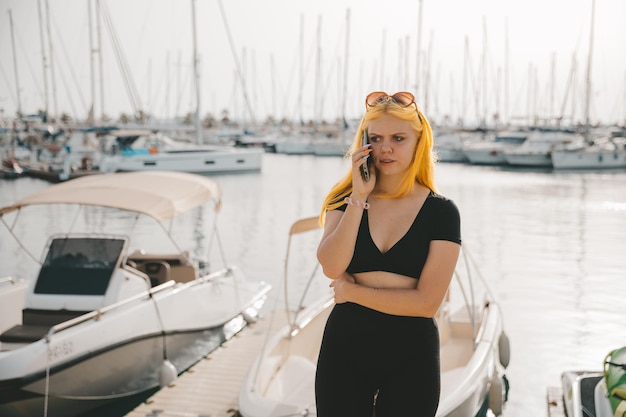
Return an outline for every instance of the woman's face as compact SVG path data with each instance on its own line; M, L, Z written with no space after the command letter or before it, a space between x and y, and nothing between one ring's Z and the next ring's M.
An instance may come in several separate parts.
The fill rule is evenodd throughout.
M368 127L368 135L372 150L371 156L377 169L378 175L391 175L403 173L408 170L413 161L418 140L415 132L412 128L410 122L399 119L391 115L387 114L380 118L370 121Z

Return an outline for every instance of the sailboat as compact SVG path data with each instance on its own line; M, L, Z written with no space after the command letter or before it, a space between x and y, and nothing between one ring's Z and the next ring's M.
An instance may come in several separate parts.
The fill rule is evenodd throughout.
M201 102L196 29L196 23L195 0L192 0L193 68L195 82L196 102L194 117L196 143L190 143L174 139L161 134L154 134L148 130L142 131L117 131L111 133L114 143L109 144L109 151L102 155L99 162L100 172L116 172L158 170L178 171L202 174L256 172L261 171L263 150L258 148L236 148L232 146L220 145L206 145L202 143L202 127L200 117Z
M604 133L592 138L590 128L590 119L589 115L591 95L591 72L593 53L593 46L595 15L595 0L593 0L592 4L589 49L587 66L586 83L585 118L585 140L582 144L573 146L565 145L554 150L551 155L552 162L555 169L605 169L626 168L626 139L624 132Z
M449 293L435 317L440 332L441 396L437 417L483 417L489 408L495 416L501 416L508 392L508 385L504 371L509 362L510 352L500 307L487 287L467 249L464 246ZM287 286L299 282L304 289L295 308L286 300L284 313L288 323L279 329L271 329L261 353L253 362L241 386L239 397L239 413L244 417L304 416L315 414L315 400L314 385L316 365L325 324L334 304L333 293L321 293L306 304L308 290L314 287L313 282L322 279L317 262L307 280L307 271L300 267L298 277L289 277L289 261L293 236L311 233L319 228L318 217L302 218L294 223L289 232L284 281L285 301L288 297Z

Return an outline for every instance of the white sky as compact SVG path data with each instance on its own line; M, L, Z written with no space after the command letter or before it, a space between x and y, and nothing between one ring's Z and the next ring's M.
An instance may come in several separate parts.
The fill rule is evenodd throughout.
M374 90L415 92L421 106L432 119L441 121L445 115L471 123L485 114L489 120L496 111L502 118L559 115L581 121L585 105L585 80L589 47L592 0L423 0L423 19L420 60L422 68L419 91L416 72L419 0L256 0L221 0L256 121L263 120L271 113L277 118L299 118L298 96L302 95L302 113L306 120L319 116L331 120L342 115L344 96L346 117L360 117L365 95ZM145 111L158 117L193 112L195 96L192 89L192 57L191 0L100 0L105 3ZM49 0L56 92L56 105L49 80L49 110L84 118L92 101L87 0ZM45 100L37 0L0 0L0 104L5 117L13 115L18 107L8 9L13 17L22 112L31 113L45 106ZM626 116L626 0L597 0L593 49L591 111L592 122L624 123ZM236 67L218 0L196 0L198 47L201 63L201 113L219 115L226 108L231 117L249 119L235 74ZM107 30L103 23L104 112L116 119L121 112L133 112ZM306 66L302 89L299 80L300 49ZM350 11L349 47L346 53L346 13ZM95 112L101 115L101 98L97 89ZM321 41L317 43L317 23L321 21ZM305 47L299 49L301 32ZM567 83L573 73L575 82Z

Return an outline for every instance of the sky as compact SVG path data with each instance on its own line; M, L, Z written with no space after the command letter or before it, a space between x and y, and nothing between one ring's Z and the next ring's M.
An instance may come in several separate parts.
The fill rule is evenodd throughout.
M592 31L592 0L312 0L100 0L101 49L90 37L96 38L96 0L0 0L0 117L11 118L19 108L26 115L47 107L49 114L67 113L76 119L85 119L92 105L97 119L104 113L116 121L122 113L131 114L141 110L159 119L194 113L197 104L193 59L193 8L195 13L200 113L257 123L271 118L332 121L341 117L356 118L362 116L364 99L369 91L413 91L422 110L435 123L443 124L503 121L522 124L534 118L546 124L561 116L565 122L584 122L587 104L591 123L626 124L626 0L596 0ZM591 70L589 96L586 81L589 61ZM39 4L44 22L42 32L39 17ZM89 4L93 23L89 25Z

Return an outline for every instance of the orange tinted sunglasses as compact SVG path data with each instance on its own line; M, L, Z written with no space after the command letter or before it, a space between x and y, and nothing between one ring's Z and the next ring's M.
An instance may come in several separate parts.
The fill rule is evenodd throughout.
M404 107L407 107L413 104L415 105L416 111L421 124L422 120L422 116L421 115L413 94L409 92L398 92L392 95L390 95L385 92L373 92L367 95L365 102L366 106L366 109L368 109L379 104L388 102L390 101Z
M366 108L371 107L376 105L387 101L391 101L402 106L407 107L415 103L415 98L413 94L409 92L398 92L392 95L390 95L384 92L373 92L367 95L365 102L366 104Z

